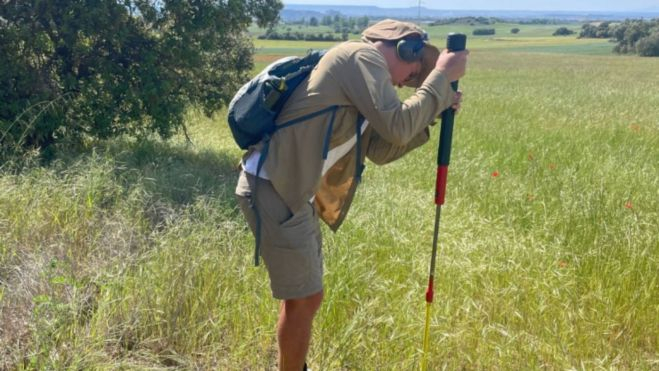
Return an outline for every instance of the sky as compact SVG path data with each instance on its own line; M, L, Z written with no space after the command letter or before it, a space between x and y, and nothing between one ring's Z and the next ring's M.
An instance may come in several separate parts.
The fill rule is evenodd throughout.
M659 10L659 0L574 0L501 0L497 1L489 0L461 0L457 1L421 0L421 6L434 9L479 10L537 10L541 11L552 10L581 11L626 11ZM352 5L388 7L418 7L418 0L298 0L283 0L284 4L304 4L343 5Z

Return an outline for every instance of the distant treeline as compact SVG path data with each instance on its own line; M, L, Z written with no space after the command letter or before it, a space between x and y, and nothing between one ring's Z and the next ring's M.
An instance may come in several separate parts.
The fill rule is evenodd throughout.
M324 26L334 27L335 31L344 29L353 30L360 30L368 27L369 21L369 17L365 16L359 17L346 17L339 14L332 15L327 15L319 18L314 16L307 18L303 18L298 21L286 22L286 24L293 25L304 25L313 27Z
M638 19L626 20L620 23L607 22L595 23L588 23L583 25L578 38L607 38L617 43L613 51L620 54L638 54L641 56L659 56L659 18L655 19L647 20Z
M555 19L548 19L540 18L538 19L529 19L519 20L518 23L521 24L538 24L542 25L561 24L570 22L569 20Z
M462 17L441 19L434 21L431 25L435 26L439 25L456 24L479 25L489 25L501 22L505 22L502 19L490 17L474 17L470 16L468 17Z
M278 40L309 41L347 41L349 37L347 33L341 33L341 36L336 36L331 33L311 33L295 32L287 31L281 33L273 30L269 30L266 34L260 35L259 34L258 39Z
M492 17L481 17L468 16L464 17L457 17L441 19L435 21L429 24L434 26L439 25L455 24L480 25L493 25L497 23L507 23L530 24L560 24L565 23L568 21L555 19L529 19L514 21L507 19Z
M659 56L659 18L650 20L636 19L630 19L623 22L595 22L583 24L579 33L578 38L602 38L611 39L616 44L612 51L621 54L638 54L642 56ZM313 17L286 24L313 27L323 26L333 27L335 35L330 32L309 33L305 32L293 32L289 26L284 32L271 29L257 38L262 39L318 41L344 41L348 39L350 34L358 34L369 25L369 17L345 17L339 14L329 15L320 18ZM449 24L484 25L493 25L497 23L509 23L510 21L494 17L475 17L469 16L443 19L437 20L429 25L433 26ZM519 21L518 24L558 24L560 20L550 19L532 19ZM473 31L473 35L495 35L495 28L478 28ZM574 31L566 27L560 27L552 35L557 36L574 35ZM510 33L518 33L520 28L513 28Z
M348 40L350 34L358 34L369 25L369 19L367 16L359 17L345 17L339 14L336 14L332 16L328 15L320 18L315 17L303 18L298 21L284 23L287 26L297 25L299 29L303 26L312 27L316 27L323 26L333 28L334 34L340 34L340 36L334 35L330 32L303 32L299 31L293 32L291 27L287 27L285 32L279 31L274 28L270 28L265 34L258 36L258 39L305 41L344 41Z

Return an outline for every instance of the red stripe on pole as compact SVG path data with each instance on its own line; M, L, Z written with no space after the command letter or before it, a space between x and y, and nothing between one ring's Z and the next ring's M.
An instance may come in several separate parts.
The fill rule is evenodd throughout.
M435 205L443 205L445 201L447 179L448 165L440 165L437 169L436 187L435 200Z
M433 276L430 276L429 278L428 287L426 293L426 302L431 303L433 302L433 297L434 293L433 288L433 283L434 279Z

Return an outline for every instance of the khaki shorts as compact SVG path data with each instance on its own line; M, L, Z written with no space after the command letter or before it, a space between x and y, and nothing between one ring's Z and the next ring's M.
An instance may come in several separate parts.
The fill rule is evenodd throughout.
M252 197L261 220L261 241L260 252L269 274L271 286L273 296L278 299L294 299L303 298L322 291L323 262L321 233L317 214L312 204L308 203L294 215L272 186L271 182L241 171L236 190L236 195L241 209L246 218L251 230L255 234L256 222L256 215L250 205ZM251 194L257 181L256 195Z

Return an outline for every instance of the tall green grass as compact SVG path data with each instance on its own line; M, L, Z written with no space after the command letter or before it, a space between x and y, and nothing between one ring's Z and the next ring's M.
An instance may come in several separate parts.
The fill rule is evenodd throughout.
M659 368L659 161L659 59L511 51L512 40L499 49L474 44L467 75L460 83L466 97L456 121L446 204L443 208L432 322L430 369L618 369L649 370ZM85 151L61 151L51 164L17 169L3 165L0 189L0 369L182 369L267 370L276 366L275 323L279 304L271 298L265 269L252 267L253 242L232 196L240 150L233 144L222 113L210 120L191 110L188 123L192 144L179 137L170 142L119 140L97 144ZM325 300L316 321L308 360L314 370L370 370L417 369L420 358L425 309L425 294L435 209L433 199L438 129L434 127L430 143L397 162L380 168L369 163L350 215L336 235L324 229Z

